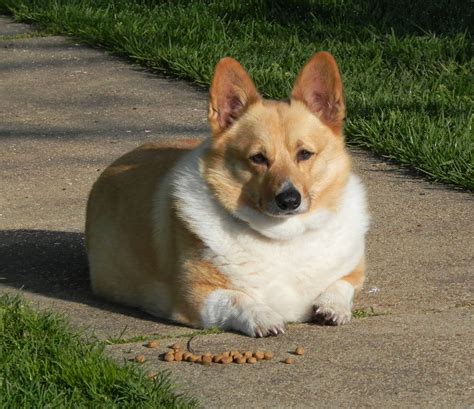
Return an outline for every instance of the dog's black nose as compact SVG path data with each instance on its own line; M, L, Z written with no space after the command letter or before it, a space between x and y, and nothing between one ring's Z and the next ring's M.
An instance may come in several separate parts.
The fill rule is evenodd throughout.
M301 196L299 192L294 187L290 187L277 195L275 199L277 206L282 210L288 211L297 209L301 203Z

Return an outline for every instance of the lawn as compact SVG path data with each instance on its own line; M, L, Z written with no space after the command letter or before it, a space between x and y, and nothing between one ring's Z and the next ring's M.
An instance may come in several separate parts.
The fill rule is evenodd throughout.
M95 341L85 343L83 339L69 330L64 320L58 316L50 313L38 313L28 306L22 298L5 295L0 295L0 407L5 408L114 408L118 407L131 408L192 408L197 407L195 402L174 392L166 376L161 374L156 380L150 380L142 371L131 364L119 366L104 356L102 344Z
M342 69L348 109L345 131L349 142L369 149L424 173L431 179L474 191L474 141L472 129L474 89L471 21L474 7L466 0L399 0L307 0L189 1L73 0L0 0L0 10L11 13L19 20L39 23L47 32L71 35L87 43L98 45L137 61L153 70L189 80L204 86L209 85L215 63L226 54L235 57L246 67L265 96L275 98L286 97L301 66L316 50L327 50L334 54Z

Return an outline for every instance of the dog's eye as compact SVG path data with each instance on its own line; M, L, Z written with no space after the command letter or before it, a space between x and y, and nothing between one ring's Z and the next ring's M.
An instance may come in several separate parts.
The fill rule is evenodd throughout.
M257 153L259 154L251 155L249 159L255 164L262 165L267 165L267 167L269 162L268 159L261 153Z
M304 149L301 150L297 152L297 161L305 161L311 158L314 154L314 153Z

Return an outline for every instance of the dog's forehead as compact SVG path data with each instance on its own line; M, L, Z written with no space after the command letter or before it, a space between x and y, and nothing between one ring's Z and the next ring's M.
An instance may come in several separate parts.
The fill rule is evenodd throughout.
M245 118L246 124L254 137L261 142L270 142L274 143L277 141L289 146L299 145L298 144L315 140L318 135L322 136L327 133L327 127L313 114L309 111L303 103L296 101L284 101L264 100L260 103L256 104L249 109L249 115Z

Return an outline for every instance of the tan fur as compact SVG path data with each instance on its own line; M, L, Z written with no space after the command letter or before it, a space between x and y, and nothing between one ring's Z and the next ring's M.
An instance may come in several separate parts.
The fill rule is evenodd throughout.
M346 151L342 135L335 135L311 113L305 105L298 101L294 101L290 104L273 101L257 101L250 105L237 124L227 132L220 133L213 141L213 149L209 151L205 159L205 179L227 209L232 212L240 205L244 204L260 210L270 201L285 180L290 179L298 190L311 201L311 212L322 207L334 210L351 171L350 158ZM248 158L254 152L264 152L272 164L268 170L249 164ZM317 154L308 161L296 163L295 158L298 150L305 147Z
M363 258L355 269L349 274L342 278L342 280L344 280L351 284L354 288L354 289L359 290L361 289L365 279L365 273L366 267L365 258Z
M198 145L199 141L182 140L142 146L118 159L105 170L94 185L88 201L86 228L86 245L91 261L91 265L101 269L100 274L92 275L92 285L96 293L117 302L135 305L142 288L155 281L166 285L173 307L177 311L176 320L196 327L200 323L197 314L199 304L208 292L216 288L225 288L226 280L211 264L196 260L201 244L199 239L190 233L181 220L177 218L175 210L171 207L169 215L175 227L168 239L175 244L166 255L166 260L160 259L153 245L152 197L158 184L169 169L184 153ZM116 240L117 232L108 225L106 219L121 220L120 240ZM188 258L181 267L179 263L181 257Z

